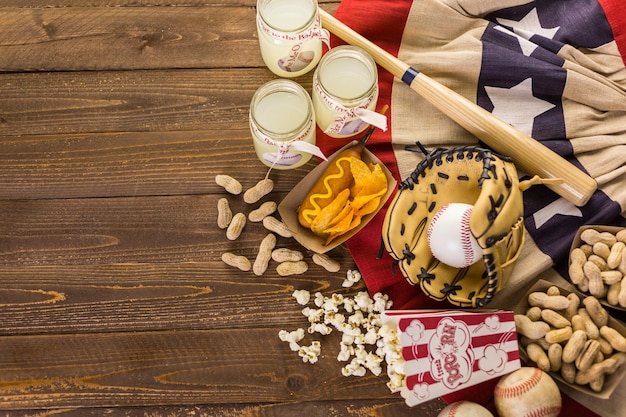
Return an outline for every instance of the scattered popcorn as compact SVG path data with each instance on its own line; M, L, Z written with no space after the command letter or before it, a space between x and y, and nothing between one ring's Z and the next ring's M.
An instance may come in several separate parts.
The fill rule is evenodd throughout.
M382 370L381 364L383 360L383 358L369 351L366 357L364 365L372 373L377 376L381 374Z
M342 286L346 288L351 287L355 284L361 279L361 275L359 271L353 270L348 270L347 273L346 279L343 281Z
M381 313L391 308L392 304L387 295L376 293L371 298L367 291L361 291L351 297L335 293L328 297L319 292L312 294L305 290L295 290L292 295L298 304L304 306L302 313L310 324L306 332L312 334L329 335L334 329L341 333L340 350L337 356L338 362L346 362L340 372L345 376L364 376L368 371L377 376L382 373L385 365L389 379L386 385L392 393L400 390L404 383L402 349L399 342L397 329L391 326L381 326ZM300 328L292 332L282 330L278 333L280 340L289 342L291 349L296 351L305 363L316 363L321 352L321 342L316 340L308 346L300 346L299 344L305 336L305 330ZM349 270L342 286L350 287L362 279L358 270Z
M305 332L303 328L299 328L299 329L289 332L285 330L279 330L279 338L281 341L288 342L289 346L292 351L297 351L301 348L298 343L304 338Z
M387 295L384 295L380 293L376 293L373 297L374 302L373 309L374 312L382 313L383 312L391 307L391 304L389 300Z
M298 353L305 363L309 362L310 364L316 363L321 352L321 345L319 341L313 341L310 346L303 346L299 349Z
M366 344L371 345L375 345L378 338L378 333L375 328L370 328L364 336L363 334L363 343Z
M367 311L370 306L373 306L373 301L370 297L368 293L365 291L360 291L354 298L356 306L354 307L358 307L359 309Z
M324 297L322 293L320 292L316 292L315 294L314 303L317 307L321 308L324 302Z
M405 379L404 368L404 360L402 356L402 348L397 330L395 327L384 325L380 327L379 332L380 341L382 342L380 348L384 354L387 370L387 374L390 380L387 384L387 386L392 393L399 392L402 388Z
M308 332L311 333L319 333L323 335L327 335L331 333L332 332L332 328L323 323L314 323L309 327Z
M310 292L306 290L295 290L292 295L296 300L297 303L301 305L306 305L310 300Z
M325 311L329 311L338 312L339 310L339 306L343 304L343 296L340 294L334 294L329 298L324 298L323 301L322 307Z
M364 322L364 316L362 312L358 310L348 317L348 323L350 324L359 325Z
M344 315L337 313L339 312L330 311L324 313L324 322L325 324L329 324L336 328L340 328L342 324L344 324L346 319Z
M352 313L354 310L355 302L353 298L344 297L343 308L347 311L345 312Z
M337 360L341 362L347 362L354 354L354 348L352 345L346 344L341 344L340 351L337 357Z
M344 332L342 335L341 345L350 345L354 344L354 340L355 338L354 336Z
M279 335L280 340L288 342L297 342L301 341L304 337L305 333L303 328L297 328L299 329L289 332L285 330L280 330Z
M313 309L309 307L305 307L302 311L302 314L307 318L310 323L313 323L320 322L322 318L324 315L324 310L320 308L321 309Z
M366 368L363 366L359 364L357 360L353 359L353 360L342 368L342 375L347 376L364 376L366 373Z

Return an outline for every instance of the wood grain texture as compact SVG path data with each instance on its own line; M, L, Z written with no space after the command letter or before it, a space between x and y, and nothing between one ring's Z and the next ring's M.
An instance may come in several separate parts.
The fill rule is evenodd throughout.
M80 7L76 8L1 8L0 30L4 34L0 47L0 69L5 71L26 70L34 71L67 70L95 70L118 69L248 67L261 66L261 60L254 26L246 23L255 19L254 7ZM94 44L98 44L98 53L93 53Z
M93 409L85 408L63 408L46 411L36 410L4 411L2 415L8 417L90 417L106 415L112 417L262 417L291 416L305 415L309 417L360 417L364 416L381 417L414 417L416 410L407 408L402 402L395 401L361 399L341 401L319 401L283 403L268 403L260 404L256 403L236 404L202 404L187 406L175 406L169 405L138 407L105 407ZM438 401L432 401L421 406L419 410L422 416L436 416L441 406Z
M337 361L323 361L316 364L314 372L302 370L303 362L278 339L278 328L265 327L260 329L234 329L215 331L195 331L122 333L18 337L7 338L1 343L0 372L10 383L5 383L1 399L23 407L34 401L43 406L70 407L97 400L104 406L118 405L127 406L144 404L247 403L252 397L257 402L285 402L306 398L310 400L391 398L387 388L374 376L358 378L358 383L341 375ZM324 346L329 355L337 355L339 342L338 337L328 337ZM47 399L43 399L39 394L44 389L47 393Z
M387 389L385 375L343 378L338 360L340 334L307 335L305 341L322 340L322 355L316 365L305 363L278 338L278 331L309 327L291 293L296 289L350 296L366 289L362 283L352 288L341 287L347 270L357 267L344 246L329 252L341 265L341 271L332 274L311 262L311 254L292 239L278 237L278 246L302 250L310 268L304 275L279 277L273 260L262 277L223 264L221 254L228 250L254 260L261 240L268 232L260 223L248 223L237 241L229 241L216 222L217 199L227 197L234 212L247 213L258 206L245 204L240 196L229 195L213 181L216 174L233 174L247 189L268 173L254 153L247 117L250 98L259 85L275 77L261 61L254 20L256 0L25 0L19 2L0 0L0 251L0 416L127 416L132 417L211 416L288 417L295 416L436 416L444 403L438 399L411 409ZM317 163L313 161L298 169L271 173L276 189L263 200L280 201ZM339 1L320 1L321 7L333 13ZM295 79L310 91L310 74Z
M363 285L349 289L340 287L343 277L329 274L312 263L307 255L310 268L305 275L281 277L270 270L260 278L251 273L242 273L218 261L199 263L161 263L23 267L3 267L0 273L0 320L3 324L0 330L0 335L12 335L105 332L109 331L130 332L134 331L203 329L220 330L253 328L267 323L292 330L309 324L301 313L301 308L290 295L297 289L305 289L312 292L335 293L351 296L365 289ZM346 267L350 267L350 258L337 253L332 256ZM271 262L271 268L275 268L277 263Z
M237 69L193 70L166 70L82 72L57 72L4 74L0 78L0 88L3 93L0 99L0 133L9 136L31 134L44 134L61 135L95 133L148 132L210 130L227 130L247 127L247 118L250 101L258 86L274 78L269 70L261 68L246 70Z
M0 198L7 199L98 197L127 197L157 195L182 195L216 193L226 194L215 182L215 174L228 174L238 179L247 190L266 175L268 169L256 158L249 129L195 131L122 133L76 135L9 137L3 139L4 146L0 149ZM289 175L272 174L276 190L284 192L291 190L317 162L313 160L305 166L289 171ZM215 201L207 202L209 208L217 207Z
M0 33L4 34L0 42L0 71L62 71L126 69L223 68L262 67L263 63L259 49L255 23L255 1L227 1L216 4L184 1L148 2L140 8L141 2L119 1L102 1L84 2L75 0L43 2L30 0L18 8L13 5L0 5ZM323 6L332 13L336 8L336 3Z

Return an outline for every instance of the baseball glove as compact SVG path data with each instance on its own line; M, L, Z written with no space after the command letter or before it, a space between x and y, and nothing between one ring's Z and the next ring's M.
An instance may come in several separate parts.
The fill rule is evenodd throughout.
M497 155L487 149L471 146L448 149L438 148L428 153L418 142L419 149L426 155L410 176L398 185L398 190L387 211L382 228L382 237L385 247L404 276L412 284L419 284L422 290L430 297L437 300L447 300L454 305L462 307L482 307L489 303L494 296L507 282L522 248L524 236L522 192L515 167L511 160ZM430 223L438 210L448 203L462 203L474 205L469 222L470 231L480 246L483 257L468 267L458 268L447 265L433 256L427 240L427 231Z

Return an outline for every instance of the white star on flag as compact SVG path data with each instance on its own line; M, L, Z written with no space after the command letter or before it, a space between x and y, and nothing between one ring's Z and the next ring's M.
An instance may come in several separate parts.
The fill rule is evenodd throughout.
M498 23L504 26L510 27L516 35L518 35L517 39L525 55L529 56L537 47L535 44L521 41L523 39L528 40L535 34L540 35L551 40L560 28L560 26L552 28L543 28L541 25L536 8L534 8L525 16L519 21L510 20L510 19L497 18Z
M515 86L508 88L504 88L489 86L485 86L486 92L494 107L492 113L496 116L510 124L526 134L531 135L535 117L555 107L555 105L535 97L532 92L532 78L527 78Z
M519 44L523 54L526 56L529 56L537 49L538 45L530 41L516 33L513 33L507 29L501 26L495 26L494 28L497 30L507 34L511 36L515 37Z
M556 215L560 215L576 217L583 217L582 211L572 203L562 198L560 198L532 214L537 230L541 227Z

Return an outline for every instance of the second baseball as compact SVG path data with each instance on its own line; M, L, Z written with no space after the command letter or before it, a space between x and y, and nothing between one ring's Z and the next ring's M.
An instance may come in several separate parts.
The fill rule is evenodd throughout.
M438 415L437 417L493 417L493 414L487 409L481 405L470 401L459 401L450 404L443 409Z
M450 203L442 207L435 215L431 221L427 231L427 237L429 246L434 257L440 261L450 266L457 268L464 268L470 266L480 259L482 252L479 244L470 231L469 220L472 212L473 206L469 204L459 203Z
M558 387L549 374L537 368L531 367L523 367L501 378L494 389L494 401L497 412L500 417L558 417L562 407L562 398Z

